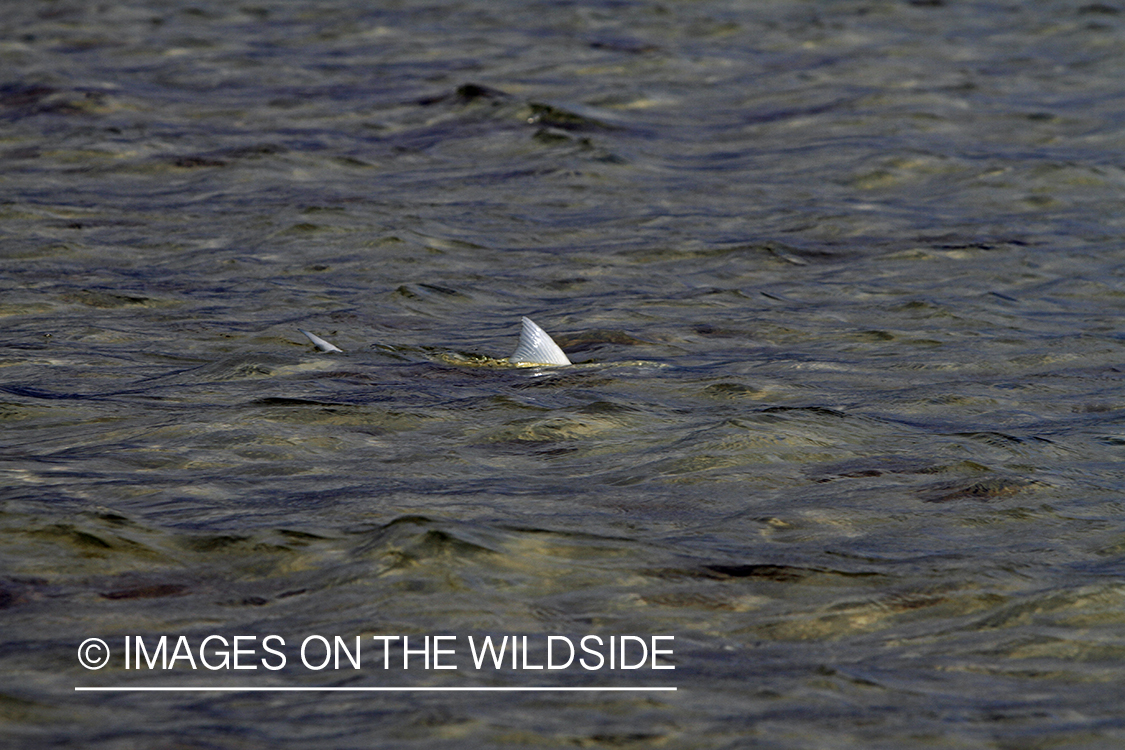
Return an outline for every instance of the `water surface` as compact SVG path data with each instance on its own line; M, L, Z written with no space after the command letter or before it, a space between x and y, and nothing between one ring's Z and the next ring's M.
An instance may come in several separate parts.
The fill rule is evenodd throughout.
M0 417L4 422L0 604L6 734L35 746L134 747L176 740L184 747L614 746L844 748L1109 747L1123 740L1125 588L1122 235L1125 15L1111 4L951 2L446 3L167 2L19 4L0 21L0 313L4 314ZM472 669L467 637L674 635L674 671ZM83 670L74 655L83 639L205 637L283 635L290 657L285 670L125 669L119 650L105 670ZM292 649L309 636L457 635L458 670L384 669L304 669ZM676 686L670 693L76 693L74 686ZM578 365L568 369L502 368L488 362L514 349L522 314L545 326ZM296 328L329 337L345 354L316 353Z

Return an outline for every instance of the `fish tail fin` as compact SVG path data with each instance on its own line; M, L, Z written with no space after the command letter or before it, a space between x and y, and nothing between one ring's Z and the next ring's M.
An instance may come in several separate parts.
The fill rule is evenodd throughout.
M511 364L566 365L572 364L566 355L550 336L540 327L525 315L522 319L522 328L519 343L515 351L508 359Z

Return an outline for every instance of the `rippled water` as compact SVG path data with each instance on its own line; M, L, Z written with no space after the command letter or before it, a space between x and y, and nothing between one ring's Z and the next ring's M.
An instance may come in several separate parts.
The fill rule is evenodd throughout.
M0 21L0 172L2 503L0 507L0 714L9 737L35 746L178 747L606 746L843 748L1110 747L1125 740L1125 576L1123 366L1125 7L1083 2L862 1L513 3L85 2L10 3ZM668 670L472 668L468 638L528 636L533 665L550 637L673 636ZM286 640L285 669L124 668L123 639L165 636L197 646L209 635L250 637L256 664L268 634ZM677 692L75 693L74 687L677 687ZM457 670L384 669L376 636L455 636ZM509 369L490 360L513 350L523 314L545 326L577 366ZM304 668L296 649L308 635L363 641L363 668ZM84 670L74 653L93 636L114 650L108 669ZM318 354L296 328L329 337L345 354Z

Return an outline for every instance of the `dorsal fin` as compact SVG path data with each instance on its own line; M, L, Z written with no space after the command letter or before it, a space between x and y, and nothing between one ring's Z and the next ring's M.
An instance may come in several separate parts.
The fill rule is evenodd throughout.
M525 316L522 320L522 328L519 344L515 351L508 359L511 364L566 365L572 364L565 354L547 333L529 318Z
M329 342L304 329L297 329L315 345L317 349L323 352L342 352L342 350Z

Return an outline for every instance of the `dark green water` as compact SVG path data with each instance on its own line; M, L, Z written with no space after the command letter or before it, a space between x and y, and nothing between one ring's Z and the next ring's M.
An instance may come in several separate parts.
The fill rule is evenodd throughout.
M22 746L105 748L445 747L1110 748L1125 742L1125 397L1125 219L1125 8L1110 4L864 1L515 3L55 2L9 3L0 23L0 731ZM469 639L528 637L530 665L545 663L547 638L667 637L666 669L474 667ZM675 692L75 692L76 687L678 688ZM514 349L522 314L544 325L578 365L564 370L488 366ZM305 667L299 645L311 635L362 643L362 666ZM451 636L447 670L392 646L387 670L379 637L399 635L417 650L427 636ZM166 635L171 668L125 666L125 637L152 648ZM190 664L222 661L211 635L242 642L254 671ZM106 668L86 670L75 656L86 638L103 638L112 653ZM296 328L332 339L344 355L316 353ZM267 667L269 635L284 639L285 667Z

